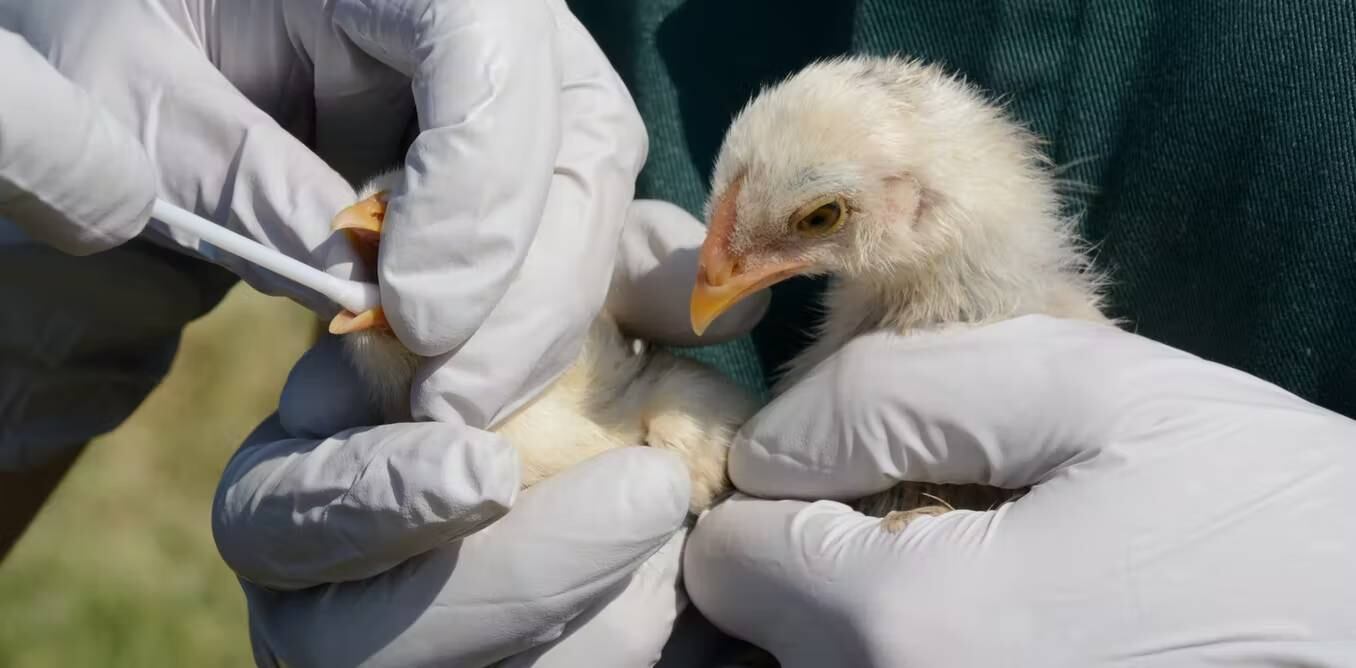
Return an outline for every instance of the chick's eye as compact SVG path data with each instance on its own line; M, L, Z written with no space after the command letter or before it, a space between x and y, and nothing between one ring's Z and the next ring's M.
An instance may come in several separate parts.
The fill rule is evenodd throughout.
M821 205L799 219L795 225L796 230L802 234L817 235L825 234L836 228L842 220L843 214L842 204L835 200Z

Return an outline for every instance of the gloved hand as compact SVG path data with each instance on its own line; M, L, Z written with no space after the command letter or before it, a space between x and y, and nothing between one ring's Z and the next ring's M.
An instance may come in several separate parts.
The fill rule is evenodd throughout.
M82 255L111 248L135 236L146 225L154 195L154 176L149 159L133 136L88 95L63 77L14 33L0 29L0 86L6 93L0 111L0 216L18 222L27 236L49 244L65 252Z
M518 494L520 466L515 451L496 435L463 424L431 422L379 426L358 379L341 359L338 342L328 338L309 351L290 375L277 415L263 424L229 463L213 507L214 534L223 558L244 579L256 656L261 666L281 661L291 666L482 666L507 657L506 665L632 666L653 664L683 601L676 583L688 496L688 475L680 460L666 452L637 447L608 452ZM685 315L694 255L704 236L703 226L679 208L659 202L636 202L622 239L609 309L623 327L662 341L685 343L692 337ZM721 320L717 339L729 339L754 325L767 307L766 296ZM672 315L644 310L672 303Z
M409 184L389 202L379 266L384 311L397 335L413 351L431 357L412 396L414 417L485 427L515 409L560 374L578 350L587 325L602 305L619 233L647 147L645 131L627 91L603 55L561 0L268 0L221 3L0 0L0 26L21 34L55 69L84 90L143 143L157 171L156 191L170 201L343 278L366 278L342 235L330 235L331 218L356 199L350 183L400 163L403 140L415 135L404 161ZM338 311L327 299L151 221L148 235L226 266L263 292L291 296L327 317ZM79 189L108 189L107 183L78 182ZM61 129L34 136L45 146Z
M1029 495L991 512L958 511L916 520L897 535L837 502L737 498L706 513L689 536L684 575L691 601L718 627L776 653L783 666L1040 666L1349 665L1356 652L1356 524L1349 515L1356 502L1356 423L1245 374L1112 328L1040 317L1026 317L974 330L907 337L879 334L862 337L777 399L746 426L732 453L730 472L738 488L761 497L846 499L880 491L901 480L988 484L1012 488L1035 484Z

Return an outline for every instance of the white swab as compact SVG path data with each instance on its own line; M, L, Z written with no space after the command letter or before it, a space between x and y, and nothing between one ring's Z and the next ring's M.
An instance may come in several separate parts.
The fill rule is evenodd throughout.
M157 198L152 207L151 216L174 228L191 233L218 248L314 290L356 314L380 305L380 293L377 285L340 279L209 221L191 212Z

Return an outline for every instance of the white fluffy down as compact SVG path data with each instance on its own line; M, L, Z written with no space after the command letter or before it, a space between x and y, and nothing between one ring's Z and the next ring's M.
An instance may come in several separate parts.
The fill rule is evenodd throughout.
M1050 165L1036 139L975 88L933 66L894 57L850 57L815 63L758 95L735 117L719 153L711 184L712 204L739 182L729 254L769 263L793 259L807 266L806 274L833 277L815 342L790 363L783 387L864 332L883 329L905 333L942 327L972 326L1034 313L1111 323L1102 313L1102 278L1096 273L1065 212ZM692 510L701 510L729 486L723 467L732 434L752 413L756 405L736 386L712 370L661 352L637 353L606 314L596 321L577 363L545 393L496 428L522 452L527 485L606 449L640 443L672 449L684 455L693 474ZM390 415L405 413L411 373L417 361L388 335L362 333L348 336L348 350ZM858 505L874 511L917 509L935 494L958 506L978 507L1010 497L1010 491L978 486L903 485ZM845 223L824 236L798 237L789 218L808 203L829 195L846 203ZM396 187L400 174L393 172L364 190Z
M832 277L814 344L791 361L776 390L782 390L862 333L886 329L901 333L980 325L1032 313L1110 323L1102 312L1102 279L1095 271L1063 205L1050 162L1040 151L1040 142L977 89L937 67L902 58L861 56L831 59L811 65L755 96L734 119L716 161L707 215L727 193L734 193L734 221L727 254L754 267L794 262L808 266L804 273ZM1013 492L975 485L947 486L903 483L885 494L859 501L858 508L873 514L930 506L933 495L955 506L983 509L1012 496ZM829 197L845 203L842 223L825 233L797 234L793 217L808 204ZM897 530L915 515L899 515L886 527ZM946 510L935 505L922 514Z
M648 346L636 346L634 340L626 338L610 316L602 313L592 324L579 355L571 367L543 393L492 428L519 451L524 486L531 485L611 448L644 445L671 450L682 456L691 474L690 511L698 514L731 488L725 470L729 444L735 432L758 408L751 395L711 368ZM420 360L387 331L368 330L345 335L345 350L389 421L409 420L409 395L414 372ZM360 200L382 190L393 191L400 187L400 171L382 174L360 190Z

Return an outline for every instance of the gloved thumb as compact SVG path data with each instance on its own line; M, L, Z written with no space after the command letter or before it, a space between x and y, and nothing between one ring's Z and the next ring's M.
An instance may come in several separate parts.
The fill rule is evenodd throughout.
M941 517L919 519L901 534L883 532L879 519L862 515L837 502L769 501L738 495L702 516L689 538L683 564L686 589L692 602L718 629L774 653L782 667L893 665L880 657L909 655L880 644L916 640L928 617L946 607L966 609L965 605L943 606L949 591L959 598L972 589L956 579L974 572L973 563L986 557L983 541L961 540L999 518L999 513L961 511Z
M687 530L678 530L663 547L635 570L622 590L615 596L604 599L566 625L560 638L504 660L496 668L567 668L578 666L630 668L655 665L673 629L676 618L688 602L679 582L681 561Z
M880 332L858 337L796 382L744 426L733 445L729 465L732 481L743 491L765 497L852 499L883 491L902 481L988 485L1011 489L1032 485L1097 453L1112 441L1113 430L1125 428L1127 411L1160 389L1153 385L1182 374L1158 372L1180 367L1190 356L1108 326L1031 316L980 328L901 336Z
M5 103L0 108L0 214L16 223L30 236L68 253L82 255L109 249L135 237L147 223L155 191L155 176L149 158L134 136L93 98L68 80L18 36L0 28L0 85L7 91Z
M696 275L698 254L705 237L705 227L684 209L660 200L636 200L631 204L623 231L606 309L628 332L657 343L680 346L697 346L721 343L746 334L764 315L770 302L770 294L766 291L753 295L737 304L715 321L700 339L692 330L689 309L690 298Z

